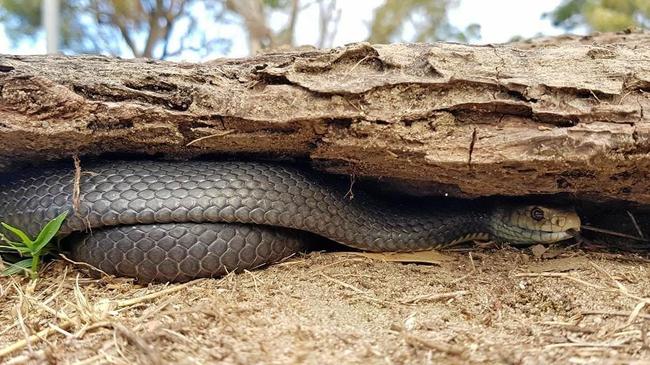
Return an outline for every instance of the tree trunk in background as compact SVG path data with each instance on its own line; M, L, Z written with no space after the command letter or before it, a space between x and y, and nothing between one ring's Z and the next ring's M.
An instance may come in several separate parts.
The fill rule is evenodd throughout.
M382 45L356 44L332 50L297 50L242 59L223 59L201 64L178 63L98 57L0 56L0 167L6 170L24 161L65 158L78 154L83 157L109 152L156 154L183 158L220 153L309 160L314 167L332 172L377 177L461 196L567 193L598 200L621 199L650 205L650 32L546 39L536 42L505 45L471 46L454 44Z

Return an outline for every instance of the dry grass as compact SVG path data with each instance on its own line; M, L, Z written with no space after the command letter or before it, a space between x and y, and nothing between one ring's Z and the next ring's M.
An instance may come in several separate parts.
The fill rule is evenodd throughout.
M378 261L351 254L313 254L259 271L227 276L217 280L198 280L187 284L139 286L125 279L88 280L63 261L52 263L44 277L33 283L25 279L0 279L0 359L9 364L28 363L114 364L215 363L237 364L264 363L330 363L528 363L626 363L650 358L648 331L650 327L650 262L635 256L571 251L557 253L553 259L538 259L527 251L505 249L447 253L437 265L405 264Z

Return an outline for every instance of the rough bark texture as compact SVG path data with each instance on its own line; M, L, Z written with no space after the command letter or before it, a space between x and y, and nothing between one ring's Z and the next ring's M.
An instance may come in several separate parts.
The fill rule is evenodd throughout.
M113 152L157 154L184 158L208 154L237 153L311 160L315 167L334 172L401 180L423 191L426 186L461 196L569 193L600 200L617 199L650 204L650 46L650 32L547 39L543 41L505 45L473 46L443 43L378 45L356 44L332 50L304 49L240 59L223 59L201 64L178 63L96 57L0 56L0 164L5 170L20 161L65 158L77 153L82 156Z

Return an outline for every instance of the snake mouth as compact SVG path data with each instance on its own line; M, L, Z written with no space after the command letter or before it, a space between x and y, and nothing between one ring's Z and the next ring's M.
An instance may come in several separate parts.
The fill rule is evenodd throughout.
M559 232L548 232L551 236L555 235L558 239L554 240L554 242L564 241L565 240L578 237L580 233L580 229L578 228L570 228L566 230Z
M524 245L535 244L550 244L563 241L577 237L579 234L579 229L575 229L571 228L564 231L551 231L531 230L527 230L526 233L520 232L520 236L510 237L511 243Z
M565 233L571 237L577 237L580 233L580 229L570 228L572 229L568 229Z
M574 238L578 235L578 231L572 230L573 229L562 232L555 232L557 233L551 235L551 239L546 242L551 243L559 242Z

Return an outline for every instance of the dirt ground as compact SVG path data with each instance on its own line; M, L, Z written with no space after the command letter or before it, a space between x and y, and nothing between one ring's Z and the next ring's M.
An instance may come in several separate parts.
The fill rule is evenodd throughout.
M402 263L371 259L350 253L311 253L261 270L183 284L141 286L124 279L89 279L63 260L52 262L36 283L22 278L0 278L0 359L6 363L141 364L171 363L276 364L425 364L429 363L580 364L650 364L649 340L650 316L646 306L650 301L650 260L633 254L586 252L573 248L541 249L501 247L431 254L427 260L433 264Z

